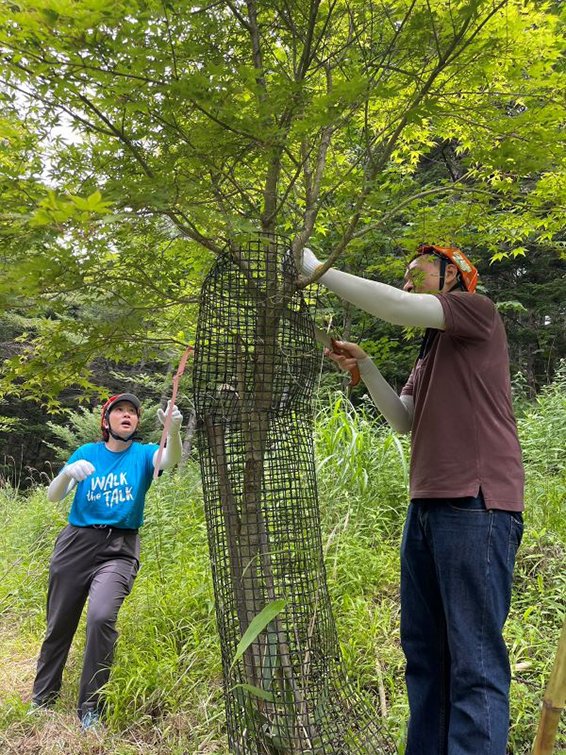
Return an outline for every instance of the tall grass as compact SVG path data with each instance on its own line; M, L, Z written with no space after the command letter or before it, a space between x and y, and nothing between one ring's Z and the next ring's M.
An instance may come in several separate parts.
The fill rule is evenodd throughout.
M520 550L516 569L512 612L506 629L511 657L515 671L512 690L512 741L527 742L534 737L533 720L538 714L538 708L551 668L566 610L566 470L565 459L566 437L566 362L559 371L553 384L545 388L534 401L524 406L519 418L518 425L526 471L525 535ZM566 722L563 717L555 748L557 753L566 753Z
M160 492L156 490L148 503L141 558L142 564L133 593L120 615L121 627L120 651L107 693L111 721L118 727L140 714L151 722L166 719L173 713L195 744L211 734L211 717L218 722L212 729L218 737L219 720L222 716L220 655L215 625L213 596L205 526L200 495L200 484L195 466L191 466L182 474L174 474Z
M162 476L149 492L142 538L142 565L133 590L119 616L120 640L110 682L106 689L109 732L104 751L110 753L226 753L220 663L206 535L198 470L192 462L183 470ZM317 409L315 438L322 528L329 588L347 674L397 735L400 753L408 714L403 681L403 657L399 645L398 548L407 501L407 439L396 437L365 408L356 409L341 395L327 396ZM506 629L513 670L510 754L527 755L535 734L539 707L565 611L566 479L562 451L566 437L565 378L560 379L522 412L519 425L527 470L526 534L519 553L511 614ZM0 532L0 643L17 637L29 657L29 681L43 630L47 569L55 535L64 523L67 504L49 504L42 488L22 497L10 487L0 488L0 515L4 524ZM27 736L24 708L13 696L0 701L0 735L13 750L17 736ZM73 710L79 674L84 632L80 627L70 659L58 711ZM557 750L566 750L564 721L559 732ZM29 689L18 692L26 699Z
M316 416L315 429L315 442L317 457L317 475L321 506L327 525L332 528L348 522L353 513L365 515L361 518L356 515L356 521L363 522L363 530L371 529L375 536L389 536L397 534L402 524L407 501L408 481L408 438L394 434L386 425L377 421L363 407L356 410L342 393L328 396L327 404L321 406Z

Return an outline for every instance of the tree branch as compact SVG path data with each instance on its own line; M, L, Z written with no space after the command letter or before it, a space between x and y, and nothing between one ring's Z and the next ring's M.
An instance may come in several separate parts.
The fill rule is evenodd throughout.
M197 242L214 253L218 255L222 253L222 248L218 246L210 239L204 236L188 218L182 211L173 209L154 213L168 217L181 232L188 237Z
M153 178L154 174L138 148L129 137L127 137L123 130L117 128L111 122L84 94L78 94L79 100L89 109L96 114L99 119L110 129L111 133L119 139L129 150L140 165L148 177Z

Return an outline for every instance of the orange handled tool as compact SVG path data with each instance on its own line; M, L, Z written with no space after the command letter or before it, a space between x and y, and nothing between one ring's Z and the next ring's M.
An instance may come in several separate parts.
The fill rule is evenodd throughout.
M336 339L332 338L329 333L315 326L314 328L315 339L324 346L335 353L348 356L346 351L337 346ZM350 370L350 381L347 387L355 387L360 381L360 372L357 365Z
M171 418L176 399L179 380L184 372L188 358L192 354L194 350L192 346L188 346L182 356L176 373L173 379L172 393L168 411L166 415L160 442L155 463L153 477L154 481L159 475L159 468L171 422Z

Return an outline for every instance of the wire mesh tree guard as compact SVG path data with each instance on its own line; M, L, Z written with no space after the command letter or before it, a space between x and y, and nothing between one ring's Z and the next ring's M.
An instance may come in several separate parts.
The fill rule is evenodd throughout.
M326 582L316 485L311 402L318 362L313 323L303 297L295 284L296 272L286 239L261 233L218 259L202 287L195 351L194 388L208 536L221 647L229 746L234 754L330 753L335 754L396 752L394 746L376 721L376 712L355 691L345 678ZM268 606L283 606L236 660L238 645L251 623Z

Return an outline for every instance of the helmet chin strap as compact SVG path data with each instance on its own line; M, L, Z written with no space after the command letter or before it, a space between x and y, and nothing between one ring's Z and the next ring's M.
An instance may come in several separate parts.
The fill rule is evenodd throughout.
M444 257L440 257L440 262L439 285L439 291L442 292L444 287L445 281L445 276L447 264L448 261Z
M109 422L107 430L110 436L115 439L123 442L127 442L133 439L136 435L137 430L134 430L129 436L123 437L114 432L110 427Z
M444 257L440 257L439 285L439 292L442 292L445 284L445 278L447 265L449 264L448 260ZM457 275L456 279L453 285L448 291L453 291L453 289L466 290L463 284L459 275Z

